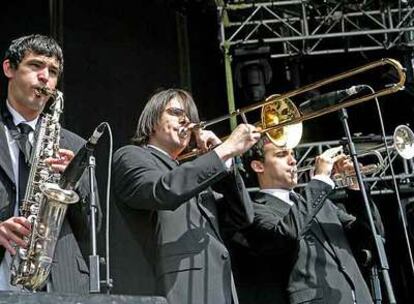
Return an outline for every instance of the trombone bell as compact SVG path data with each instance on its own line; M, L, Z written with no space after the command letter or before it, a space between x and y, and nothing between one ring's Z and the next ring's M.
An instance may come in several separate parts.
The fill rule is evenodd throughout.
M261 125L263 129L267 129L284 122L287 122L300 117L301 115L299 111L292 101L288 98L276 99L274 102L265 104L262 108L261 119ZM271 142L277 146L290 149L295 147L300 142L302 135L302 123L300 122L295 124L291 124L280 128L276 128L265 132L266 135ZM272 98L274 98L274 94Z

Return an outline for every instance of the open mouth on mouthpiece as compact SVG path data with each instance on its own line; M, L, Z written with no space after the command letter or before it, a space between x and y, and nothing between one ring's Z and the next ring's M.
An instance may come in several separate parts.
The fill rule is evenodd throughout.
M188 129L185 127L180 127L178 130L178 136L183 139L187 137L189 134Z
M34 91L36 97L41 97L42 95L39 89L37 88L35 88Z

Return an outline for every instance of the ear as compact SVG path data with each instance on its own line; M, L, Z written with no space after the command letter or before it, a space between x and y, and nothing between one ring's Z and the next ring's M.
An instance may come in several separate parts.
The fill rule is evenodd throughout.
M264 166L262 162L257 160L252 160L254 161L251 161L250 165L253 171L257 173L262 173L264 170Z
M8 78L13 78L14 72L15 71L12 67L9 59L7 59L3 61L3 69L4 75Z

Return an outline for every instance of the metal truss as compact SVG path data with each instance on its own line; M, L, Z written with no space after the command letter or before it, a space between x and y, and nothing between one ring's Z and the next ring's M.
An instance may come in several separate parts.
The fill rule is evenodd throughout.
M368 184L371 194L374 195L389 193L393 193L393 189L392 185L393 177L391 173L390 166L393 166L395 177L401 189L413 191L411 183L414 182L414 163L413 159L403 159L391 145L389 149L390 154L390 158L387 157L382 145L378 142L364 143L356 144L357 152L368 149L382 154L381 163L377 164L379 166L379 170L372 175L364 177L364 181ZM317 142L298 145L295 149L297 154L297 164L298 168L305 168L305 170L299 170L298 177L298 188L302 188L311 180L312 170L306 170L306 168L311 168L315 157L330 148L340 146L344 144L344 140L334 140L332 141ZM391 142L393 137L387 137L387 142Z
M410 1L395 0L391 1L332 1L328 0L312 1L307 0L275 1L230 1L216 0L218 12L220 29L220 44L223 49L229 49L235 46L256 44L260 42L271 46L271 58L279 58L300 55L313 55L390 49L401 45L414 46L414 4Z

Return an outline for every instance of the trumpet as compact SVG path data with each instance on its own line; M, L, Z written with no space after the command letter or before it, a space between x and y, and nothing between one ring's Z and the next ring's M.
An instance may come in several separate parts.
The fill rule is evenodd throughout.
M414 157L414 133L410 128L404 125L400 125L395 128L392 138L392 145L389 146L390 149L395 149L399 156L405 159L410 159ZM381 153L386 150L386 146L382 145L373 149L359 152L357 156L358 160L370 157L372 163L360 166L361 174L367 177L376 175L385 169L386 164ZM357 182L355 169L347 172L337 173L332 176L332 179L337 187L346 187L354 185ZM343 146L333 148L329 149L322 153L327 157L331 158L343 152ZM305 166L297 169L298 173L314 170L315 166Z
M388 147L396 150L397 154L401 157L405 159L410 159L414 157L414 134L412 130L408 126L404 125L398 125L395 129L392 138L392 144ZM385 145L383 144L374 150L381 152L385 151L386 149Z
M360 171L363 176L372 176L377 174L382 171L385 166L384 159L379 151L373 150L357 156L358 160L368 156L373 156L377 158L377 162L375 163L360 166ZM331 178L334 182L336 186L341 188L355 185L357 182L356 173L357 172L353 169L346 172L337 173L333 174Z
M389 58L382 59L325 79L288 92L284 94L280 94L271 95L263 101L237 110L229 114L207 121L202 121L195 124L190 128L182 127L178 132L178 136L187 136L188 133L196 129L202 129L227 119L240 115L246 123L245 114L257 109L261 108L261 119L259 132L266 135L275 145L293 148L299 143L302 135L302 122L308 120L352 106L379 97L391 94L403 89L406 77L403 67L397 60ZM357 98L351 99L308 113L301 113L290 98L320 87L385 65L390 65L398 73L397 82L386 86L382 89L361 96ZM200 154L200 150L196 149L186 154L178 157L180 161Z
M365 176L371 176L380 172L384 168L385 164L383 157L379 151L373 150L357 156L358 159L363 159L364 157L373 156L377 158L377 161L374 163L366 165L361 165L360 169L361 173ZM346 172L336 173L331 176L331 178L337 187L345 187L350 186L356 183L356 174L355 170L350 170ZM342 145L337 147L331 148L323 152L320 156L324 155L328 159L332 159L336 156L343 153L343 149ZM297 169L297 173L301 173L308 172L312 175L312 173L315 169L315 165L309 165Z

